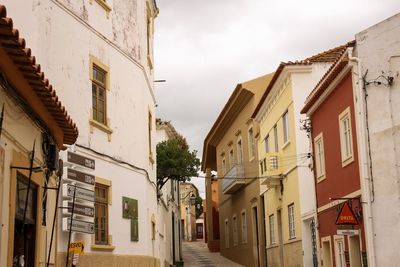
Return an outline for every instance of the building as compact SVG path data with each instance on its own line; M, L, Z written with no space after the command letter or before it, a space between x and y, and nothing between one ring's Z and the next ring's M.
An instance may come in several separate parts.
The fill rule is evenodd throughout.
M204 238L208 248L210 252L220 252L220 243L219 220L219 214L218 209L219 205L218 196L218 187L219 183L218 180L213 177L209 168L206 174L205 184L206 192L206 198L203 205L204 213Z
M65 145L70 145L74 143L78 135L78 129L59 100L55 90L41 70L41 66L26 44L29 40L22 39L15 25L19 25L18 19L11 19L4 6L0 4L0 146L0 266L16 266L23 262L28 266L43 266L47 263L54 267L57 252L56 241L57 226L54 220L57 212L57 196L61 178L59 172L62 168L58 162L58 154L59 150L65 149Z
M352 266L356 267L367 266L366 244L360 180L358 149L353 88L356 83L352 75L352 66L349 62L349 53L353 48L356 42L351 42L342 50L342 54L320 81L308 97L302 112L307 114L310 120L309 131L311 136L313 151L313 167L315 178L317 206L318 213L317 218L318 231L322 266ZM343 221L343 214L349 217Z
M399 81L400 61L400 46L399 42L400 26L400 13L385 20L356 34L356 47L349 58L353 67L354 91L356 104L355 108L360 167L361 185L363 200L363 212L366 234L368 261L368 266L389 266L394 264L399 258L396 248L400 246L400 227L400 215L398 211L400 191L399 185L399 160L400 142L399 127L400 119L399 115L400 85Z
M258 180L258 157L255 139L258 131L258 126L251 118L252 113L274 74L268 74L247 82L237 85L206 137L204 143L202 166L202 171L206 173L207 223L208 232L212 229L208 212L213 209L211 205L214 183L218 186L218 207L220 231L220 251L223 256L244 266L264 266L265 257L263 247L265 247L262 230L263 218L261 214L260 191ZM218 182L214 182L210 172L216 170Z
M91 196L89 201L76 200L79 204L96 209L93 216L79 215L79 223L77 215L72 223L72 229L85 231L85 233L73 232L70 239L68 230L71 216L67 209L58 219L58 249L57 266L65 266L67 248L69 241L83 241L86 252L78 259L81 266L116 266L122 264L146 266L158 265L160 253L159 246L160 237L158 233L155 147L155 103L153 77L153 34L154 20L158 13L158 9L154 0L141 0L135 1L113 0L75 1L62 0L26 1L5 0L11 14L32 42L32 49L39 60L43 62L42 69L51 77L59 95L74 118L80 130L80 135L75 145L69 148L62 156L70 169L88 174L90 185L84 185L80 182L71 181L67 171L64 176L70 187L76 184L94 194L94 200ZM70 161L72 156L90 163L89 168L82 167ZM63 205L73 201L69 190L62 190Z
M179 197L180 197L179 190L179 182L170 179L163 187L158 203L158 217L160 222L158 225L158 230L160 237L160 253L164 253L164 255L160 255L160 261L165 262L164 266L175 265L176 262L182 261L181 256L180 236L181 218L180 204ZM156 144L157 143L180 137L171 123L160 119L156 119Z
M181 182L179 185L180 198L181 220L181 236L182 240L189 241L196 241L197 237L196 228L196 212L195 201L199 194L197 187L193 184L188 182Z
M315 245L315 227L316 207L313 174L309 167L310 163L310 150L308 138L306 132L302 131L302 122L305 118L300 112L307 95L340 54L345 47L341 46L321 53L301 61L282 63L281 62L253 113L252 117L260 125L258 137L258 155L259 161L258 175L262 178L259 182L262 205L262 217L265 218L266 250L268 266L313 266L317 256L317 249Z

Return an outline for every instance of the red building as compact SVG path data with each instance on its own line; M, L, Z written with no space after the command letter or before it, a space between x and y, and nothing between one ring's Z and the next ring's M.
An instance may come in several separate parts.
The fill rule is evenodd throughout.
M310 129L312 142L317 205L318 235L320 254L320 261L322 266L355 267L361 267L366 260L366 251L361 199L361 193L354 107L352 68L348 58L348 48L352 49L355 42L351 42L317 85L307 99L302 112L307 114L311 122Z

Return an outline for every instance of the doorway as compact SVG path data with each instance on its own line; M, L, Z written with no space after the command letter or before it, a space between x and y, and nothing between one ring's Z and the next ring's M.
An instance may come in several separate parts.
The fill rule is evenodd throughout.
M321 237L322 249L322 266L327 267L332 267L331 247L331 243L330 236L322 238Z
M277 222L279 246L279 250L280 266L284 266L284 250L283 243L282 226L282 220L281 209L277 210Z
M32 183L28 187L28 178L19 173L17 173L15 209L14 228L13 255L13 266L34 266L35 262L36 240L36 222L37 200L37 186Z
M360 243L360 239L359 235L355 235L353 236L348 236L349 248L350 266L355 267L362 267L361 258L361 254L360 249L361 251Z
M259 248L260 248L259 236L258 221L258 213L257 206L253 206L252 208L253 222L253 253L256 266L256 267L260 266Z

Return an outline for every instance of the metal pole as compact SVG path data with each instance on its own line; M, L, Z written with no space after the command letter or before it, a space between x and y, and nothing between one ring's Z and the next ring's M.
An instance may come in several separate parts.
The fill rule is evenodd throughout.
M53 239L55 226L58 210L58 204L60 188L62 181L61 181L63 173L63 163L61 159L59 161L59 166L57 174L58 180L58 184L56 196L55 207L53 219L53 222L51 236L49 248L49 252L46 266L49 267L51 254Z
M74 186L74 190L72 206L71 215L70 223L69 236L67 249L66 258L66 267L68 267L69 257L69 248L71 240L72 228L73 217L74 213L75 199L76 187L76 183Z
M5 104L3 103L2 109L0 117L0 136L1 138L2 129L4 114L4 108Z

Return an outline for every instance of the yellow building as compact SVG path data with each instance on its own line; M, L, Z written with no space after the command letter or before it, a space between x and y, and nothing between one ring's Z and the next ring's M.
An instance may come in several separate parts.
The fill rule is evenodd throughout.
M257 177L258 173L258 165L257 149L255 141L258 126L251 118L252 113L269 83L273 74L268 74L247 82L238 84L234 91L210 130L204 142L202 170L206 173L206 197L208 201L207 210L211 210L212 184L211 171L217 171L218 187L218 204L220 243L220 253L231 260L246 266L265 266L265 258L262 228L263 223L261 214L262 206L260 199L260 190ZM207 221L209 230L213 229L214 225L217 221L209 216Z
M259 123L258 144L260 199L263 203L264 209L266 250L268 266L312 266L317 259L316 231L315 227L316 209L315 193L309 142L307 135L307 131L303 130L305 118L300 115L300 111L307 96L338 55L342 47L338 47L319 54L299 62L281 63L253 113L252 117Z

